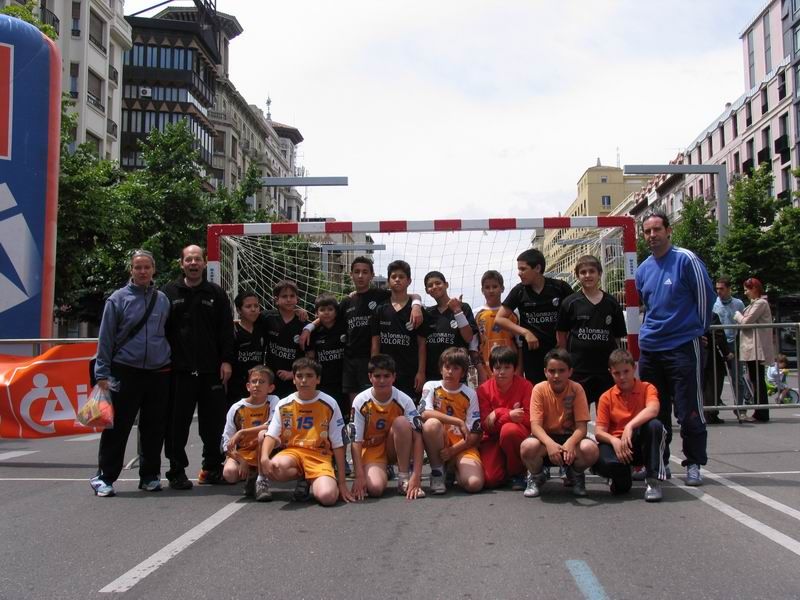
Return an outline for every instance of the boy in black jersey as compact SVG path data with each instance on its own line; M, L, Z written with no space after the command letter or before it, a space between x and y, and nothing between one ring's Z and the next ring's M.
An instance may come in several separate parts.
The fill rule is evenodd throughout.
M426 349L426 381L438 379L441 375L439 364L439 358L446 349L452 347L459 347L467 349L473 346L477 359L477 326L470 306L466 303L462 303L459 298L449 298L448 293L448 284L443 274L438 271L431 271L425 275L424 282L426 291L435 301L437 305L425 308L427 324ZM471 345L474 339L475 343Z
M371 353L372 332L371 327L371 316L376 308L390 299L390 290L371 287L374 271L372 260L365 256L358 256L351 262L350 275L355 291L340 302L337 318L346 324L346 338L344 351L342 379L342 388L352 402L355 395L371 386L368 375L368 363ZM412 305L411 316L412 326L416 329L423 321L422 303L418 294L411 294ZM306 326L300 340L301 349L305 347L313 331L320 324L318 319Z
M544 276L545 268L545 258L539 250L531 248L521 253L517 258L518 273L521 280L509 293L503 301L495 321L498 326L522 338L523 362L525 377L535 384L545 380L543 365L545 355L556 346L556 325L559 307L562 301L572 293L572 289L566 282ZM520 317L519 325L515 324L510 317L516 308Z
M296 314L298 295L297 285L292 281L284 280L278 282L273 289L274 301L277 311L270 311L264 316L264 320L267 337L266 354L266 362L276 375L274 394L281 399L296 391L293 382L292 364L296 359L301 357L301 351L298 345L299 337L304 324Z
M598 401L601 395L615 384L609 372L608 361L611 352L618 347L621 340L627 333L623 311L616 299L600 288L602 266L596 257L588 255L578 259L574 269L582 289L563 300L559 311L557 329L558 346L569 351L573 362L572 380L582 384L589 404Z
M266 338L261 312L260 300L256 294L250 291L241 291L233 301L240 319L234 323L235 359L232 365L232 374L227 385L227 397L229 406L250 395L246 386L250 369L258 365L264 365L264 357Z
M387 270L388 280L391 296L389 300L375 309L371 320L372 338L371 355L387 354L394 359L397 367L395 385L400 390L413 399L417 399L425 381L426 350L425 339L426 330L424 324L414 328L410 322L412 300L406 291L411 283L411 269L408 263L401 260L391 262Z
M350 403L348 395L342 391L342 374L343 356L346 338L346 324L342 319L338 319L339 305L334 296L328 293L323 293L316 298L315 307L319 323L313 331L306 355L315 360L321 365L322 369L321 381L318 389L334 398L339 406L345 419L350 413Z

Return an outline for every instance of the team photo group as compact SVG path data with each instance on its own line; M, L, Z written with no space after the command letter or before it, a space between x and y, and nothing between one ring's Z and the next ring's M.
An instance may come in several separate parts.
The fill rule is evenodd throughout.
M468 493L505 486L533 499L546 490L552 466L575 496L586 496L586 470L599 476L613 495L630 493L634 479L644 479L644 501L662 500L662 482L671 476L669 465L673 413L679 423L686 485L701 486L707 441L703 402L702 358L716 290L700 258L671 244L668 216L654 213L644 219L641 230L651 254L637 269L635 279L642 309L638 363L625 348L626 319L619 301L601 288L602 265L596 256L584 255L573 266L579 289L545 275L545 257L530 247L517 256L518 283L509 290L499 270L487 270L479 280L485 304L475 311L449 288L447 274L433 270L424 275L425 298L409 293L413 267L397 259L386 268L386 289L375 287L373 259L360 255L349 266L354 292L341 298L325 292L316 297L313 314L297 307L301 291L293 280L278 281L269 300L244 290L235 297L236 320L226 291L205 278L205 252L198 246L186 246L180 256L182 276L159 289L154 285L155 261L151 253L137 249L130 260L130 282L107 299L102 318L94 373L97 385L111 396L115 424L101 433L97 474L90 482L96 496L114 496L131 429L138 422L139 488L147 492L161 491L162 448L169 466L165 476L171 489L192 490L186 449L195 412L203 450L197 484L244 484L244 493L258 501L273 500L273 482L296 482L292 500L314 499L324 506L382 496L393 479L398 493L411 500L446 493L453 485ZM429 485L423 486L423 463L430 467ZM262 310L262 300L268 300L275 310Z

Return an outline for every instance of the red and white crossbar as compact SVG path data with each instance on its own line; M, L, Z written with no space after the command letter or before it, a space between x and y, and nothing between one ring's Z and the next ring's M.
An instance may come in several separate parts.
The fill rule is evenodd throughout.
M553 217L521 219L511 218L425 220L421 221L396 220L353 222L335 221L217 224L207 225L208 280L221 284L220 261L220 237L242 235L287 235L310 234L436 232L521 230L577 228L623 228L623 250L624 254L626 321L628 332L628 348L638 358L638 335L640 327L639 298L635 287L634 276L637 265L636 250L636 228L634 218L625 216L601 217L593 216L576 217Z

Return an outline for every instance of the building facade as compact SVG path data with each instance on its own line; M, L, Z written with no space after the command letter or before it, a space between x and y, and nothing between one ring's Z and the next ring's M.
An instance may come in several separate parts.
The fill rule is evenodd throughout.
M123 54L131 47L131 29L123 14L124 0L38 0L36 8L37 16L44 23L53 27L58 35L57 43L62 55L62 91L71 97L73 104L72 110L77 116L77 124L73 134L74 144L90 143L101 158L119 160L120 138L119 124L121 105L121 75ZM26 2L18 0L0 0L0 7Z

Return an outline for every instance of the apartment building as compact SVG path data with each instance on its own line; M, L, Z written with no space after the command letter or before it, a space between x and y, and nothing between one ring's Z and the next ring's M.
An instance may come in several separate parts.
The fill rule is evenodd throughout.
M57 44L62 54L62 90L72 98L74 105L72 109L78 116L77 125L73 134L74 144L90 143L102 158L119 160L119 124L121 105L121 74L123 54L131 47L131 28L123 16L123 0L40 0L36 7L40 21L53 27L58 35ZM0 0L0 6L26 3L21 0Z

